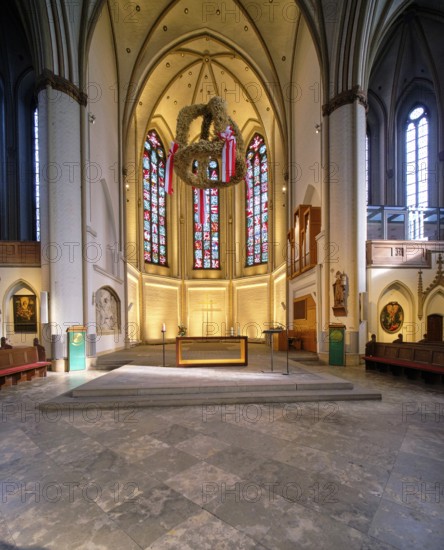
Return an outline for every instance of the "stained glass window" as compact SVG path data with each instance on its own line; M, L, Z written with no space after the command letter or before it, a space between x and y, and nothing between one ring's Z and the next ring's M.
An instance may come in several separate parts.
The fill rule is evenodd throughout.
M164 183L165 173L165 152L161 141L156 130L149 131L144 145L143 160L143 191L144 213L143 227L144 239L144 259L146 263L167 266L167 225L166 196Z
M372 203L369 195L370 191L370 163L369 165L370 159L370 140L369 133L368 129L366 133L365 144L365 173L366 195L366 204Z
M427 111L423 106L417 106L410 111L408 116L405 136L406 142L405 168L406 188L406 200L407 206L414 207L419 207L428 206L428 139L429 127Z
M34 141L34 188L35 210L35 235L36 241L40 241L40 176L39 153L39 144L38 121L38 109L36 108L33 115Z
M220 224L219 201L219 190L215 188L207 189L193 188L193 202L194 224L193 240L194 242L194 269L220 269ZM219 167L217 161L211 160L208 168L209 174L208 179L217 180L219 176ZM196 160L193 166L197 167Z
M246 160L247 164L246 185L246 265L251 266L266 263L268 262L268 170L267 150L264 139L261 135L255 134L250 143L247 150Z

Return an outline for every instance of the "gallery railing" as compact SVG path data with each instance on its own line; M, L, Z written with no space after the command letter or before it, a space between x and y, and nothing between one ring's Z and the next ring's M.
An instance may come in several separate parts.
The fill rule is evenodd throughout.
M444 208L416 207L382 206L367 206L367 240L414 240L439 241L444 240Z
M41 247L40 242L32 241L0 241L0 267L7 267L21 266L32 267L40 267L41 263Z

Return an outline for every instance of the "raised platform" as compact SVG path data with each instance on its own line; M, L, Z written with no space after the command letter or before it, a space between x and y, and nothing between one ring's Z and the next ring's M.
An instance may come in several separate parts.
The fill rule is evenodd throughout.
M381 393L357 389L349 382L328 374L313 373L299 366L291 366L294 371L284 377L281 372L243 372L237 369L194 368L190 369L135 365L125 365L58 397L40 405L42 409L79 407L84 406L102 408L201 405L245 403L287 403L309 401L332 401L374 399L381 399Z

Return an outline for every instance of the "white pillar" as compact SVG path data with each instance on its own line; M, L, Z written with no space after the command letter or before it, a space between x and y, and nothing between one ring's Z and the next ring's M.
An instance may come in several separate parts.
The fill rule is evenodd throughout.
M365 253L366 231L365 162L366 115L364 106L358 101L337 107L329 116L329 202L323 206L328 209L328 252L324 266L323 273L329 305L329 323L344 323L346 327L346 364L355 365L359 363L359 336L361 328L359 314L359 293L366 290L366 258ZM347 279L346 298L346 316L336 316L333 310L334 301L333 286L338 271L345 274Z
M42 290L49 291L49 324L44 327L43 333L46 346L53 335L59 335L63 344L63 355L65 355L66 330L70 325L83 324L82 229L81 166L80 113L81 107L75 99L64 93L48 86L39 93L39 121L41 188L41 237L42 259Z

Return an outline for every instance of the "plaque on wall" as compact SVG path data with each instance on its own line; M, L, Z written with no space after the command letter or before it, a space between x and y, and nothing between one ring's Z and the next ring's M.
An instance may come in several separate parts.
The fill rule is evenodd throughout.
M390 333L394 333L398 332L401 328L404 320L404 314L402 306L397 302L390 302L384 306L381 312L380 317L380 322L382 327L385 332Z

